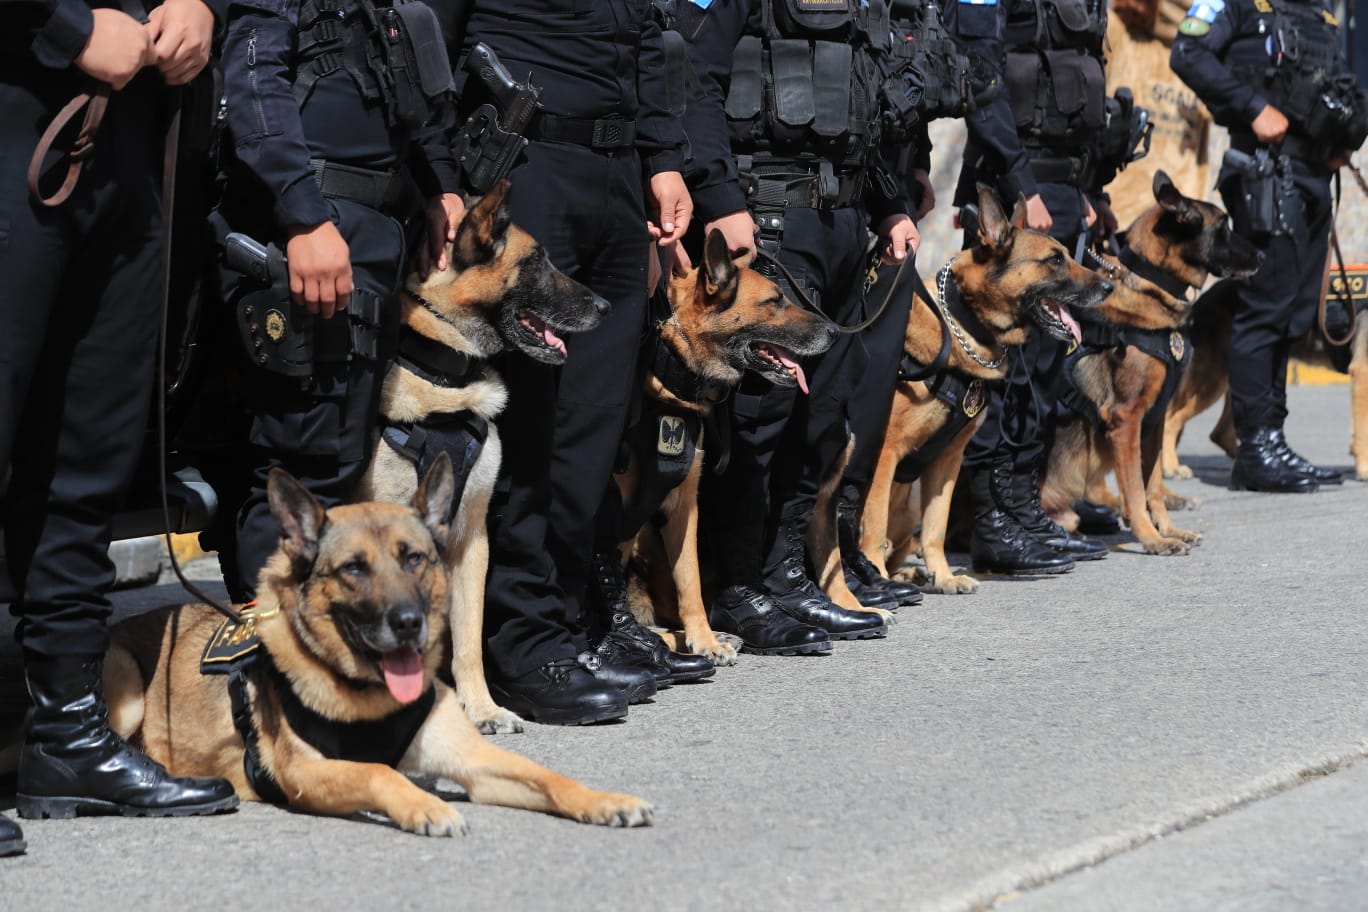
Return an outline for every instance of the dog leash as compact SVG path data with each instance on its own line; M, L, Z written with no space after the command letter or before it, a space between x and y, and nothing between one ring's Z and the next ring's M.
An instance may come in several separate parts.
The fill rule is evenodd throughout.
M1336 225L1340 203L1341 189L1340 173L1335 173L1335 197L1330 229L1331 250L1327 257L1326 275L1319 302L1317 317L1318 328L1326 343L1332 346L1341 347L1348 345L1355 337L1358 323ZM1349 331L1341 338L1335 338L1329 331L1326 320L1330 286L1330 259L1332 255L1340 277L1340 288L1336 295L1340 302L1347 307L1349 314ZM1361 190L1368 196L1368 184L1357 167L1349 162L1348 166L1355 177Z
M89 80L89 88L79 93L60 111L42 134L30 160L27 172L27 186L34 200L45 207L56 207L66 201L74 190L84 165L93 153L95 139L108 106L111 88L107 83ZM71 147L65 154L69 161L66 174L60 187L51 195L44 196L39 186L43 165L57 138L83 109L84 115L80 129Z
M838 332L845 334L853 334L861 332L877 322L884 313L905 270L915 259L915 253L904 258L898 267L881 304L871 316L856 324L848 326L834 323ZM787 281L794 294L806 308L825 317L827 316L802 289L795 276L777 257L757 245L756 250L756 257L772 264Z

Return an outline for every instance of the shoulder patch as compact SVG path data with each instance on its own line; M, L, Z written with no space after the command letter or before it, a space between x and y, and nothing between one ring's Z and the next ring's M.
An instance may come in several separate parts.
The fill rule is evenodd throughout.
M1270 0L1254 0L1254 4L1257 12L1262 13L1271 13L1274 11Z
M1183 35L1191 37L1201 37L1209 33L1211 27L1211 23L1192 17L1187 17L1181 21L1178 27L1178 32Z
M239 663L250 658L261 645L256 632L256 618L253 612L243 612L243 620L240 624L226 618L215 631L204 648L201 659L200 668L202 674L228 674Z

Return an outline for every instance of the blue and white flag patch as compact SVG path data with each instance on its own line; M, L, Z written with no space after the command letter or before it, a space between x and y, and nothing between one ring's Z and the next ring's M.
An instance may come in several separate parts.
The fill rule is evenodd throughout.
M1209 24L1213 23L1217 17L1225 8L1225 0L1199 0L1188 10L1187 17L1203 21Z

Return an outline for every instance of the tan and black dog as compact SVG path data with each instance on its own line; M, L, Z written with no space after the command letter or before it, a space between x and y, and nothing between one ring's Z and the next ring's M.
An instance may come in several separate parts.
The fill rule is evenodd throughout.
M444 554L455 487L450 459L442 453L420 483L411 504L362 503L325 510L305 488L279 468L268 479L269 504L282 529L281 543L260 574L256 607L242 626L225 621L206 605L171 606L116 625L104 672L112 728L177 775L226 777L244 800L272 800L309 813L343 816L369 811L385 814L406 832L447 837L466 830L455 807L411 782L405 773L444 777L460 784L473 801L548 812L583 822L615 826L649 825L653 807L638 797L594 791L488 742L468 718L455 693L435 677L446 656L449 578Z
M627 466L615 476L624 507L622 556L632 569L632 611L642 623L683 629L681 648L724 665L736 661L736 648L720 641L710 626L703 597L697 546L699 481L703 470L703 423L749 370L780 386L808 388L799 359L825 352L835 341L837 330L829 320L786 299L773 281L732 261L724 236L715 229L706 240L701 266L670 280L666 295L668 303L658 315L643 360L644 405L642 417L626 435Z
M488 550L486 512L502 457L495 420L508 400L505 385L486 359L513 350L545 363L562 363L567 349L559 334L586 331L599 323L609 304L557 270L534 238L511 223L506 204L508 181L501 182L471 207L459 226L446 268L421 281L412 276L402 297L402 326L398 355L385 380L381 396L382 434L357 499L405 503L417 488L420 473L442 450L452 454L458 481L458 506L445 556L452 577L450 622L454 648L452 670L458 696L470 717L485 733L522 730L522 719L495 704L485 680L482 656L482 629Z
M861 550L882 571L901 568L889 560L890 554L900 560L912 552L910 514L921 518L920 548L927 568L917 583L933 593L969 593L977 589L977 579L952 573L945 556L945 537L951 501L965 447L984 418L985 384L1006 378L1010 367L1009 346L1021 345L1034 327L1062 340L1077 340L1080 328L1070 311L1096 307L1114 288L1104 277L1075 263L1061 243L1025 228L1025 205L1019 201L1010 222L993 191L980 187L977 244L955 256L937 277L937 301L915 299L905 337L906 371L919 377L899 381L879 459L864 502ZM920 503L911 503L911 480L920 477ZM890 522L906 532L890 547ZM914 463L899 481L899 466Z
M1117 289L1096 310L1080 315L1085 325L1083 343L1066 358L1064 399L1072 408L1072 415L1057 422L1041 492L1042 507L1065 528L1076 529L1078 519L1071 506L1097 488L1095 483L1114 468L1121 497L1121 512L1146 553L1185 555L1200 536L1195 532L1175 528L1168 514L1158 460L1167 405L1192 354L1185 331L1193 305L1188 299L1188 290L1201 287L1210 275L1225 278L1251 275L1262 260L1256 247L1232 232L1229 217L1220 207L1183 196L1161 170L1152 181L1156 204L1140 216L1125 233L1120 258L1093 256L1103 273L1117 282Z

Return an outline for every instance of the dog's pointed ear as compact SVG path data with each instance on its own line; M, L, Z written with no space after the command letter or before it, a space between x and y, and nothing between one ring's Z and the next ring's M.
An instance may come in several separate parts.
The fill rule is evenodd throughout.
M497 183L467 211L458 228L453 251L453 260L465 268L489 261L501 251L511 220L507 202L510 182L506 177Z
M270 471L267 484L268 502L272 514L280 525L282 546L296 564L312 565L317 558L319 541L326 519L324 508L308 489L282 468L277 467Z
M999 252L1007 251L1011 246L1016 230L1006 216L996 193L989 187L980 185L978 196L979 219L977 233L980 246Z
M454 512L455 483L453 466L449 454L442 450L425 475L410 503L439 544L445 543L448 527Z
M734 301L739 281L739 270L731 255L725 236L719 229L713 229L706 239L701 273L704 283L704 291L709 301L727 307Z
M1202 224L1202 215L1189 199L1183 195L1165 172L1160 170L1155 173L1153 181L1153 190L1156 201L1165 212L1175 217L1181 225L1197 227Z
M1012 212L1011 223L1016 230L1024 230L1028 228L1027 215L1027 202L1024 194L1019 193Z

